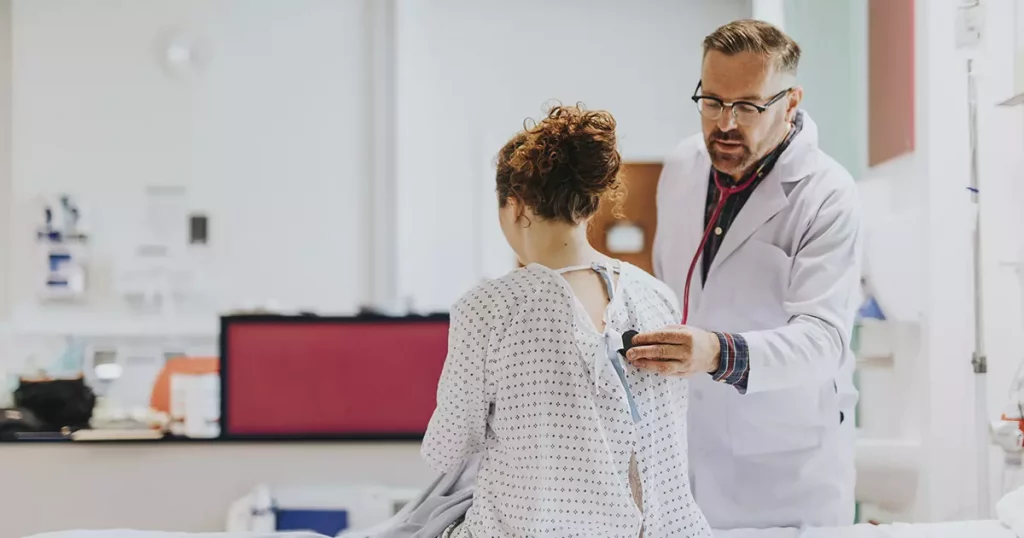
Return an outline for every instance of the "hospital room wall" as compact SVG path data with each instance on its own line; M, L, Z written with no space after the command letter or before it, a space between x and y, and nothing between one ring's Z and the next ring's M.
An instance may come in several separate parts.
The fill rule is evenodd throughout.
M966 58L973 55L977 63L979 159L983 253L985 344L989 362L986 417L996 419L1005 404L1011 376L1021 358L1019 342L1024 335L1017 278L1005 262L1016 260L1022 243L1020 206L1024 198L1017 172L1023 165L1024 121L1019 110L996 106L1013 94L1014 34L1014 0L993 0L986 3L984 40L974 49L956 48L956 2L915 2L915 108L917 148L914 154L868 172L870 176L891 182L892 206L917 211L921 219L911 224L923 246L921 293L922 344L919 357L908 358L921 365L906 387L920 399L916 411L921 422L919 434L924 448L923 474L915 516L929 521L991 516L977 506L977 483L976 447L989 441L976 429L974 377L969 363L973 345L972 242L972 215L968 187L970 175L969 129ZM1000 491L1001 452L990 449L991 502L996 502Z
M513 262L495 226L490 166L494 152L527 116L538 116L551 98L610 109L619 117L623 151L629 160L658 161L680 139L698 129L697 115L687 98L699 75L700 37L727 20L751 15L751 0L732 0L701 4L648 0L626 4L615 0L520 3L396 0L394 115L389 126L396 133L393 249L399 277L391 293L371 293L374 276L384 271L367 255L381 243L372 236L374 121L366 104L374 100L367 1L307 0L295 3L184 0L151 5L98 0L83 4L69 0L14 1L12 158L5 240L15 254L2 266L11 294L7 303L15 331L55 332L85 325L114 332L140 326L139 315L125 307L113 288L116 264L129 258L143 220L144 187L151 185L184 185L188 209L210 217L210 245L189 249L187 261L202 270L202 286L180 310L179 328L209 334L219 309L269 303L329 312L347 312L387 294L425 310L444 309L480 277L506 270ZM88 305L40 304L35 297L41 252L31 238L41 212L31 203L38 195L66 190L80 197L91 232ZM170 37L194 39L201 61L195 72L173 74L161 69L161 57ZM525 38L524 27L546 36Z
M900 300L899 315L910 317L891 327L896 340L916 342L917 322L921 330L919 345L903 346L895 358L901 378L893 380L891 394L872 391L861 407L882 410L901 425L898 441L918 441L921 447L919 492L908 512L899 515L916 520L963 519L991 515L978 508L976 447L987 442L975 428L974 391L970 362L973 346L970 196L967 190L970 167L966 66L967 52L956 49L956 2L915 2L915 151L866 169L860 180L868 234L869 269L883 267L890 275L868 274L890 280L888 301ZM979 161L983 194L983 267L985 282L985 339L989 361L987 416L995 419L1005 403L1009 380L1020 359L1019 342L1024 335L1016 276L1004 262L1015 258L1020 245L1022 191L1015 176L1021 165L1024 125L1019 111L995 106L1012 94L1013 0L986 1L985 39L977 50L980 150ZM998 500L1001 484L1001 452L990 449L991 502ZM900 238L901 244L882 235ZM895 260L882 262L879 256Z
M917 2L916 49L916 92L918 149L911 183L920 193L919 201L924 205L921 239L924 245L923 343L921 353L926 364L920 380L924 409L922 438L924 453L918 512L927 520L961 519L973 517L977 512L976 500L977 469L973 455L971 404L973 395L970 371L971 337L969 313L971 309L969 202L964 185L968 182L969 156L965 148L967 143L966 81L961 63L948 61L958 57L953 34L944 31L943 24L953 28L955 12L942 5Z
M11 135L11 12L9 2L0 2L0 163L10 163ZM10 284L7 271L12 257L9 245L11 218L0 218L0 324L7 323L10 315ZM0 165L0 209L5 215L11 198L12 182L11 166L7 165Z
M646 0L636 2L569 0L552 3L539 0L511 3L463 0L423 1L398 1L397 130L397 294L423 309L445 309L481 278L502 274L516 265L498 229L493 182L493 157L504 142L521 126L525 117L540 117L544 103L552 99L611 110L617 117L622 151L627 161L658 161L687 135L699 131L698 116L689 98L699 78L701 56L700 39L721 23L751 15L751 1L677 2Z
M1024 357L1020 344L1024 339L1024 291L1020 288L1024 281L1016 274L1024 252L1024 214L1020 210L1024 202L1024 187L1019 172L1024 166L1024 108L998 106L1001 102L1022 90L1015 83L1018 59L1017 48L1024 36L1018 34L1021 4L1012 0L991 0L985 3L985 39L977 54L978 72L979 177L981 193L982 268L986 354L988 358L987 391L987 416L996 420L1007 405L1011 383ZM990 477L993 502L998 499L1004 485L1002 481L1003 453L993 448L990 460Z
M9 277L11 261L13 257L10 247L10 230L11 220L8 213L10 205L12 186L11 167L7 164L0 164L0 379L5 379L8 366L4 358L11 357L12 345L9 328L12 283ZM0 163L10 163L11 138L11 31L11 7L9 1L0 2ZM3 390L0 390L0 405L4 404Z
M47 0L13 1L12 76L12 133L9 189L4 199L4 237L10 246L3 272L14 331L59 333L89 327L118 334L147 320L128 308L115 291L114 273L121 262L130 260L143 228L144 188L156 185L184 186L187 211L209 216L210 244L189 248L185 259L202 273L201 286L172 322L155 319L152 326L174 330L175 323L212 336L216 331L216 311L277 301L283 307L348 313L367 300L366 226L368 209L368 40L366 2L321 0L293 2L202 1L146 2ZM88 295L85 304L40 303L36 298L42 253L32 238L42 212L32 203L38 195L67 191L79 197L90 238ZM175 73L164 68L162 57L171 38L194 40L198 66Z
M364 1L260 0L126 2L114 0L4 0L0 6L0 289L0 385L23 358L5 352L10 334L157 334L185 329L215 336L217 308L277 299L283 306L347 312L360 302L369 270L363 258L367 180L366 135L367 63ZM45 530L128 527L199 532L223 530L227 505L259 483L374 482L416 486L430 478L415 445L281 444L267 445L203 445L1 446L0 538L12 538ZM170 322L131 315L112 291L110 263L134 247L144 186L155 184L186 185L189 208L210 215L210 246L192 252L198 265L212 274L216 292ZM85 305L40 304L33 295L31 260L41 254L30 238L39 216L25 209L33 195L64 188L79 196L91 225L94 271ZM201 72L170 77L160 66L163 40L180 28L185 35L206 39ZM54 512L34 510L42 498Z

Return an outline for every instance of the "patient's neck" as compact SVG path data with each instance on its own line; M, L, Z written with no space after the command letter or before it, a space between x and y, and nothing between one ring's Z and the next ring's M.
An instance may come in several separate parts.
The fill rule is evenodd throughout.
M536 263L553 269L604 261L609 259L592 247L587 238L587 226L586 222L575 225L553 222L535 222L525 230L523 259L519 260L525 265Z

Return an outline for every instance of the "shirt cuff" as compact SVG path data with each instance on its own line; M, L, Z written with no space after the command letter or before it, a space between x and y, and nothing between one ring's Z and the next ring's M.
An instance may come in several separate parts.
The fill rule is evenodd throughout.
M720 358L718 370L711 374L715 381L731 385L743 394L746 390L749 374L750 356L748 344L740 334L715 332L720 344Z

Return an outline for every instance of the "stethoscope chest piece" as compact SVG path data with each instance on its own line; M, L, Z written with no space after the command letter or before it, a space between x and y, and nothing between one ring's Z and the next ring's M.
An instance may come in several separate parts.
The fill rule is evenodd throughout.
M634 330L630 330L622 333L622 348L618 350L618 353L625 357L626 353L629 349L633 347L633 338L639 333Z

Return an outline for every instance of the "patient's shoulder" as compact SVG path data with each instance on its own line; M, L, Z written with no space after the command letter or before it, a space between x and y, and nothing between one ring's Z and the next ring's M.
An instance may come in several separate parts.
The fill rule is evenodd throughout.
M681 318L681 311L677 295L668 285L642 269L627 263L623 263L622 270L623 286L620 287L626 295L631 309L647 311L655 318L654 323L659 324L677 323Z
M543 279L538 278L530 268L520 268L497 278L490 278L482 280L458 299L452 309L453 318L459 316L470 316L477 321L489 321L491 326L499 325L508 320L521 305L531 301L539 287L544 286Z

